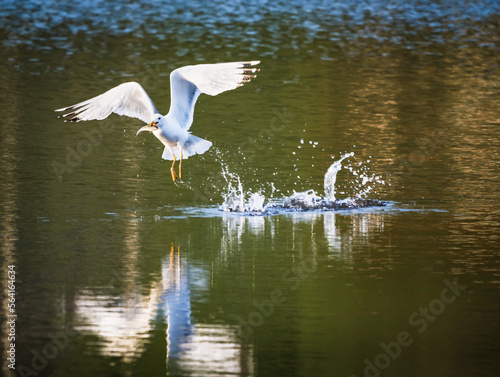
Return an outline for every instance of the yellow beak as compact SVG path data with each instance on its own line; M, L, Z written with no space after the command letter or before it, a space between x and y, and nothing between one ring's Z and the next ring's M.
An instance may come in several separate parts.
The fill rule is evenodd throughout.
M152 126L156 126L158 123L159 122L153 121L149 124L150 129Z

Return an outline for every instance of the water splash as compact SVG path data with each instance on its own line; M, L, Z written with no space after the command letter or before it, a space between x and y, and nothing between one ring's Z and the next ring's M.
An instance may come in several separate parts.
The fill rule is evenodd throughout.
M360 162L357 168L351 163L344 168L349 171L353 177L350 183L356 192L353 198L336 199L336 186L337 176L342 167L342 162L348 158L353 157L355 153L351 152L343 155L329 167L324 178L324 197L320 196L314 189L302 192L295 192L289 196L273 200L273 195L276 190L274 184L270 183L272 191L271 196L267 201L262 189L256 192L245 191L240 178L237 174L231 173L226 165L222 164L222 174L227 186L223 195L224 201L220 208L224 212L234 212L257 215L279 213L285 211L334 210L359 208L373 206L385 206L382 201L366 199L366 195L373 189L371 182L383 182L378 175L369 175L369 169L362 167Z
M335 196L336 192L335 188L335 184L337 177L337 173L341 170L342 166L342 161L349 157L354 156L354 152L350 152L352 153L347 153L342 156L339 160L334 162L329 168L326 173L324 179L324 185L325 199L333 202L336 200Z
M222 173L227 185L226 191L223 195L224 201L220 208L222 211L231 212L258 213L263 213L265 210L265 196L259 192L250 193L252 192L245 193L240 177L237 174L229 172L228 167L223 165L222 168ZM273 191L274 193L274 185L272 185Z
M344 168L349 171L352 176L350 183L351 187L355 190L355 198L366 198L371 191L378 186L385 185L385 181L382 177L371 172L369 165L361 162L350 164ZM369 163L370 159L365 162Z

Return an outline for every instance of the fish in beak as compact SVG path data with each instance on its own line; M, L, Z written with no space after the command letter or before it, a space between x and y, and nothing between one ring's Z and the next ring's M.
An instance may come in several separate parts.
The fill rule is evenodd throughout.
M144 131L151 132L155 131L158 127L157 126L158 122L154 121L152 121L149 125L145 126L144 126L137 131L136 135Z

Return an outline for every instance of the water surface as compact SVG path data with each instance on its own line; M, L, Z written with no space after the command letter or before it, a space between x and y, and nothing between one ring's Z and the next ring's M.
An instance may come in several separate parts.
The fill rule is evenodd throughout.
M358 376L369 375L398 376L493 376L500 369L498 331L500 272L498 257L499 225L499 59L497 2L357 1L204 2L84 1L32 1L4 1L0 11L1 90L0 125L1 140L0 191L2 278L6 282L9 264L16 269L16 368L13 375L74 376L136 375L141 376ZM162 146L150 135L135 135L141 121L114 116L99 122L64 124L52 110L82 101L125 81L140 81L162 113L169 111L169 71L185 64L261 59L259 76L243 88L214 97L199 97L192 132L215 143L208 152L183 163L183 182L172 184L168 161L161 161ZM309 190L323 197L325 175L333 163L350 153L335 177L335 199L363 197L387 202L390 206L346 211L290 211L260 217L218 210L234 187L246 202L255 193L272 203ZM4 287L1 306L2 334L7 330L7 291ZM11 347L3 335L2 352ZM3 374L11 373L4 359Z

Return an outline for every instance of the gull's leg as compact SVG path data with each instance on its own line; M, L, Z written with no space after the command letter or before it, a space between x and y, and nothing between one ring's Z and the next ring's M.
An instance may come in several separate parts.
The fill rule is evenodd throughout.
M183 156L182 153L182 149L180 154L179 169L179 179L183 178L182 177L182 160Z
M176 159L175 155L173 154L172 153L173 157L173 161L170 171L171 169L171 173L173 181L175 182L177 178L175 171L174 166Z

